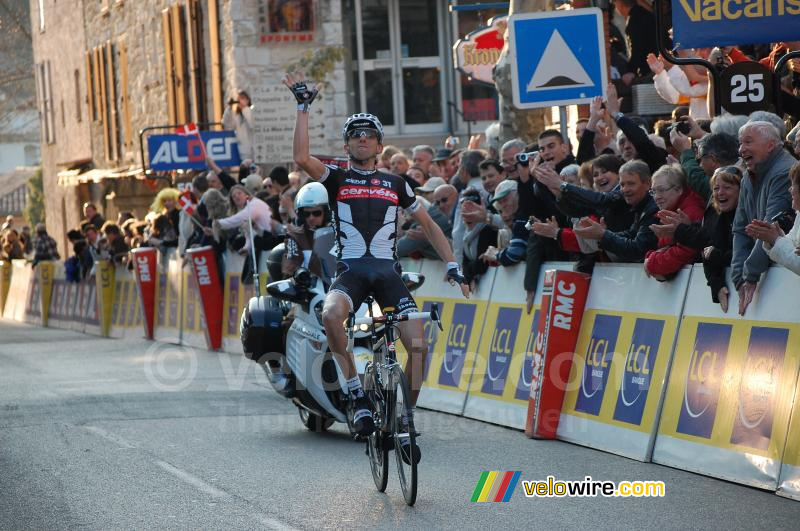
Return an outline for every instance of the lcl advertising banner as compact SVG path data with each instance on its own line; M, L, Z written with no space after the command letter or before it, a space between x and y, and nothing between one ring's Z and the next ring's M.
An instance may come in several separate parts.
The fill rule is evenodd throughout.
M591 276L575 272L547 270L544 276L544 290L539 331L542 340L537 342L527 418L525 431L527 436L553 440L556 436L564 396L572 366L572 362L587 298Z
M682 307L689 281L690 269L685 269L669 282L659 282L646 276L640 264L603 264L596 267L593 274L557 432L557 438L643 461L650 461L658 423L658 418Z
M156 280L158 253L157 249L153 248L138 248L132 250L134 263L134 269L136 281L139 291L143 316L144 329L146 338L153 339L154 335L156 292Z
M794 448L795 441L787 434L800 361L800 325L793 317L800 290L794 274L782 268L772 266L759 285L757 293L744 316L737 315L738 295L731 289L730 310L724 314L711 300L702 266L695 266L693 271L653 455L654 462L767 489L777 489L785 448Z
M42 326L48 326L54 280L55 270L55 263L48 261L42 261L36 267L36 274L40 291L40 301L41 322Z
M0 260L0 315L2 315L9 290L10 289L11 281L12 265L10 260Z
M188 250L186 254L189 256L193 274L199 290L206 324L206 338L209 349L216 350L221 348L222 340L223 294L217 266L215 252L211 246Z

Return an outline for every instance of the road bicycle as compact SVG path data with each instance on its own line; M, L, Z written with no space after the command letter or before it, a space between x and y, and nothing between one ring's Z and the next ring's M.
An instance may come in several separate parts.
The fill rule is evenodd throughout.
M371 327L373 359L367 364L364 374L364 390L374 407L375 431L366 438L366 449L375 485L381 493L387 488L389 468L389 453L394 450L401 488L407 505L413 506L416 500L418 479L417 461L412 454L418 449L416 441L418 433L415 431L408 383L402 367L396 357L396 336L395 325L401 322L420 319L431 319L442 329L438 307L435 303L428 312L415 312L399 315L394 314L391 308L385 309L383 315L373 315L373 306L371 297L367 300L370 316L356 319L354 315L350 316L348 330L351 335L356 327Z

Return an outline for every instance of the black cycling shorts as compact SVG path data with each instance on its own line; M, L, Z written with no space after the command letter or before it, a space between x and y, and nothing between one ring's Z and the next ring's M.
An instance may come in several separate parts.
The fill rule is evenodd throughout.
M338 291L345 294L350 299L352 311L356 311L364 301L368 295L372 294L379 305L383 309L389 307L394 308L394 313L401 314L417 311L416 304L401 276L401 267L399 263L393 260L364 257L358 259L342 260L337 263L337 274L329 291Z

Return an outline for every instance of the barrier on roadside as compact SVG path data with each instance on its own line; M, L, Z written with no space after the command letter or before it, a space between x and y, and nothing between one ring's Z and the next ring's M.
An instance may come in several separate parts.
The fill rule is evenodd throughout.
M792 414L790 419L788 435L782 461L777 494L786 497L800 501L800 379L798 379L795 390Z
M10 260L0 260L0 316L2 316L4 311L6 301L10 287L11 282L12 264Z
M559 439L644 461L650 461L662 398L680 315L689 282L690 268L683 270L671 282L659 282L646 277L640 264L600 264L595 267L590 288L557 433Z
M519 266L491 268L496 270L493 286L488 298L487 311L478 321L482 327L464 410L464 416L520 429L525 426L531 382L535 346L537 337L537 323L539 319L544 275L540 273L533 308L529 315L525 310L525 293L523 289L524 265ZM552 269L571 269L572 264L564 263L547 264Z
M738 296L732 289L729 313L725 314L711 300L701 266L695 266L683 316L653 458L655 462L758 487L776 489L787 437L792 402L795 397L800 356L800 322L797 302L800 298L800 284L796 275L780 267L771 267L759 285L757 292L744 317L737 316ZM793 452L797 440L791 439Z
M192 274L187 276L184 286L187 304L184 308L184 313L187 317L184 321L184 332L195 333L199 331L205 336L205 348L216 350L221 349L222 329L222 302L223 298L215 253L211 246L195 249L191 249L186 252L187 259L191 266ZM199 327L201 319L204 325L198 329L193 326L196 322Z
M491 268L480 280L475 293L468 300L463 297L460 287L451 285L443 281L446 274L446 264L440 261L425 260L420 271L426 278L426 283L414 293L415 301L427 312L434 302L439 306L443 323L448 324L442 334L435 325L424 325L429 352L425 367L425 377L418 401L418 406L462 415L478 348L481 342L481 335L497 268Z

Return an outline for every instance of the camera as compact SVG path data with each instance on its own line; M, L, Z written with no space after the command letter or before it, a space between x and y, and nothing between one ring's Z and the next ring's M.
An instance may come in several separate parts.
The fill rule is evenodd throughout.
M533 151L531 152L524 152L518 153L515 157L517 163L523 166L528 166L531 160L535 159L539 155L539 151Z
M784 233L788 234L791 230L794 224L796 213L792 210L788 210L780 213L771 218L770 223L777 223Z
M683 121L679 121L672 124L669 128L670 132L674 130L684 135L688 135L691 129L690 123Z

